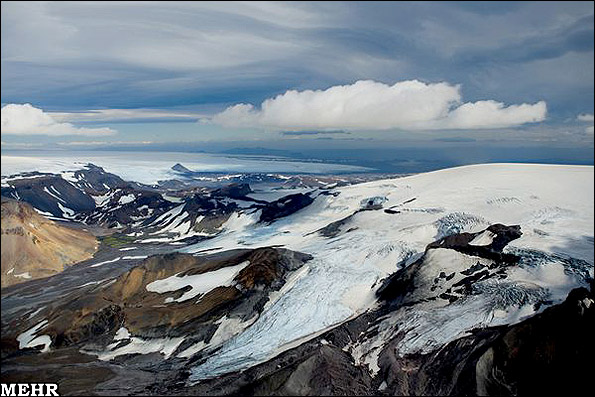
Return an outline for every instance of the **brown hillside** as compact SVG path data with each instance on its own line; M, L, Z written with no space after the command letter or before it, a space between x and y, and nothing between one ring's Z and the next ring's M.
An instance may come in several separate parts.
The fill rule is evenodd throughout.
M2 199L1 207L1 286L5 287L32 279L47 277L63 271L66 266L91 258L99 245L94 236L86 232L69 228L58 224L40 215L28 204L19 201Z

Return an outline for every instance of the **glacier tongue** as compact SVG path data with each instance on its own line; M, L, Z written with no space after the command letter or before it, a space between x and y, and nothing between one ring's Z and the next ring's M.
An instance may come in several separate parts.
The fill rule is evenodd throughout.
M347 238L335 240L324 246L310 247L318 252L308 264L309 268L308 274L303 275L287 290L246 330L225 344L217 354L210 357L202 364L192 369L190 380L197 381L218 376L222 374L246 368L264 361L291 347L291 342L313 335L332 326L342 322L374 304L374 285L381 278L389 274L369 261L362 260L368 253L361 251L360 245L366 240L371 247L374 242L365 232L350 234ZM395 249L377 253L396 265L408 252L403 249Z

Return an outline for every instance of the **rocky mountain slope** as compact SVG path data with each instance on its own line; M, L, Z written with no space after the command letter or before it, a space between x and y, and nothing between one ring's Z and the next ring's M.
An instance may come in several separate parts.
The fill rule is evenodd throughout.
M97 248L98 244L94 236L81 230L77 230L60 225L41 216L27 203L3 198L1 205L2 228L1 261L2 287L24 282L30 279L34 279L50 276L62 271L67 266L92 257Z
M237 250L215 255L195 256L180 253L153 256L113 279L81 286L37 311L11 321L3 316L2 331L2 345L3 363L10 367L27 359L27 355L35 351L53 352L43 360L49 366L55 365L54 358L78 351L107 363L113 360L127 360L138 354L148 358L136 362L133 367L149 370L159 367L163 357L182 363L210 354L254 322L266 308L267 304L291 278L311 257L307 255L277 248L261 248L253 250ZM69 369L52 373L56 381L66 381L69 375ZM3 378L17 376L9 371Z
M588 394L589 385L586 381L592 369L590 362L595 349L590 336L595 330L595 298L591 290L580 288L571 291L563 302L517 324L476 329L471 333L427 354L395 355L381 367L382 378L374 377L354 360L345 350L351 339L356 338L365 331L373 315L365 314L281 354L270 360L240 373L232 373L190 386L183 385L184 374L179 374L174 381L154 385L145 391L150 394L159 392L174 395L434 395L531 395L535 393L542 395L572 393L578 395Z

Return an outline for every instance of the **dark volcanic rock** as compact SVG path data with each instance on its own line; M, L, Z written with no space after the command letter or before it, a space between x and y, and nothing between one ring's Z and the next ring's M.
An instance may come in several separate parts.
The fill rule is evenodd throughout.
M491 345L489 349L481 356L476 365L476 383L478 395L486 393L492 395L509 392L513 395L536 395L557 394L583 395L587 393L588 387L586 380L592 376L595 345L592 338L595 331L595 309L593 293L581 287L570 292L567 299L563 304L547 309L543 313L514 326L507 327Z
M278 266L279 258L278 252L272 249L268 249L266 250L257 252L252 255L250 259L250 263L246 268L242 269L236 278L239 284L246 288L251 289L259 285L267 286L277 280L284 269Z
M455 250L468 255L477 256L501 262L515 262L519 259L515 255L502 253L503 248L510 242L521 237L522 233L519 225L507 226L500 224L494 224L485 229L484 231L475 233L460 233L447 236L436 241L428 245L427 249L434 248L447 248ZM491 243L487 245L474 245L468 244L477 236L484 232L489 232L495 235Z
M322 235L322 236L331 238L337 236L341 231L342 227L350 222L353 218L355 213L344 218L330 223L326 226L316 231Z
M189 222L192 230L211 234L219 232L221 226L238 207L236 203L223 199L209 195L201 194L195 194L185 199L183 208L180 214L187 214L185 219L182 219L181 222ZM171 223L181 221L173 217L162 226L166 226ZM202 218L197 222L198 217Z
M82 169L74 172L74 178L78 179L77 186L88 193L96 194L97 193L103 194L113 189L121 188L125 188L129 186L129 183L125 181L117 175L107 172L101 167L96 166L92 164L88 164Z
M125 189L133 186L116 175L107 172L102 168L88 163L84 168L73 172L71 178L65 179L60 175L52 174L30 173L22 174L24 179L15 179L10 181L9 186L2 188L2 196L14 198L28 203L40 211L48 212L57 217L73 217L69 210L77 214L85 212L90 212L96 207L95 200L90 196L104 194L113 189Z
M351 356L336 346L319 344L299 355L294 362L239 389L239 393L245 395L310 395L315 396L338 395L370 395L371 378L364 368L355 366Z
M378 210L383 208L383 204L387 201L387 198L382 196L374 196L376 197L372 197L362 200L360 203L360 209L365 211L368 210Z
M212 192L212 195L218 197L227 197L231 198L240 199L245 198L245 196L253 192L249 184L245 183L234 183L218 189Z
M90 196L59 176L46 176L35 178L25 179L10 181L15 193L19 200L24 201L30 204L35 208L44 212L48 212L57 217L63 217L63 212L60 206L68 208L76 212L88 211L95 208L95 202Z
M94 338L99 335L108 334L113 330L118 329L124 320L124 315L121 307L117 305L110 305L90 314L89 316L85 316L83 321L79 322L76 327L71 328L62 333L56 335L56 339L54 343L55 347L59 348L65 346L75 345L82 341L86 341Z
M192 171L181 164L180 163L176 163L175 165L171 167L171 169L182 174L190 174L194 172Z
M208 212L209 213L227 214L232 212L237 209L237 204L233 203L226 203L208 195L196 194L186 199L185 202L184 211L190 214L198 213L203 214Z
M289 195L263 206L259 222L271 222L277 219L290 215L311 204L314 200L309 194L297 193L298 194Z
M126 226L143 219L150 221L172 208L175 204L164 199L160 193L148 190L138 190L130 187L116 191L109 202L91 211L84 212L77 215L76 219L88 224L97 224L111 228L113 227ZM121 203L120 199L128 195L133 195L134 199L129 202Z
M391 301L395 304L412 303L409 298L410 294L415 290L420 288L420 283L416 281L425 277L421 275L424 271L423 265L429 251L435 249L450 249L466 255L482 258L494 262L489 271L483 269L487 266L479 262L469 269L463 269L460 273L466 277L454 283L452 287L463 286L463 292L467 294L471 293L472 284L477 281L496 276L498 268L515 265L520 259L517 255L509 253L503 253L502 249L511 241L518 238L522 235L519 226L507 226L499 224L490 226L482 232L472 233L460 233L447 236L429 244L426 248L425 254L409 266L400 265L401 269L386 279L383 284L377 291L377 296L384 301ZM473 245L469 244L475 237L485 232L495 233L491 243L487 245ZM452 294L444 295L445 299L452 301ZM450 280L453 275L449 277L441 277ZM440 277L437 273L434 277Z
M394 346L398 343L397 339L387 346L379 360L383 375L388 385L385 393L395 395L587 395L589 385L587 381L592 373L592 360L595 349L592 336L595 331L595 307L592 293L582 288L571 291L564 303L547 309L543 312L516 325L495 327L475 331L472 335L454 341L434 352L424 355L418 354L398 358L394 353Z

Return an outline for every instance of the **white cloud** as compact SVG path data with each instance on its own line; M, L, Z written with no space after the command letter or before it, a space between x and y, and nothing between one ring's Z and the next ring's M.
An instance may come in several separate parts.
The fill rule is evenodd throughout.
M42 147L46 145L45 143L38 143L40 142L34 143L12 142L1 141L1 146L4 148L15 148L22 149L35 148Z
M350 85L334 86L324 90L288 91L276 97L265 100L259 109L250 104L240 104L232 106L214 116L210 121L228 127L251 127L288 130L311 129L380 130L393 129L409 129L416 130L439 129L469 129L502 128L535 122L543 121L547 113L546 102L506 106L496 101L480 101L472 103L462 103L459 86L444 82L438 83L425 83L415 80L398 82L392 86L369 80L362 80Z
M507 107L502 103L491 100L469 103L465 103L450 112L445 120L436 120L434 126L436 128L467 129L478 129L503 128L530 123L539 122L544 120L547 113L547 107L545 102L541 101L534 104L529 104L511 105Z
M111 145L109 146L118 145L146 145L153 144L155 141L72 141L70 142L58 142L57 144L61 146L104 146Z
M174 120L195 121L205 116L197 113L181 112L153 109L98 109L96 110L88 110L81 112L47 112L51 117L58 122L114 122L123 121L146 120Z
M314 10L310 10L297 4L237 3L230 7L216 3L200 2L150 2L146 3L126 2L111 4L99 2L78 3L27 2L21 5L14 2L2 2L2 59L11 61L59 63L81 59L123 63L143 67L179 70L194 70L198 68L219 68L287 58L307 47L307 43L282 35L272 34L265 26L271 25L294 29L320 26L324 18Z
M581 114L577 116L577 120L585 122L592 123L595 121L594 115L592 114ZM585 132L588 134L594 134L595 129L593 125L586 127Z
M30 104L7 104L1 108L1 134L28 135L50 135L54 136L63 135L112 135L118 132L110 128L79 128L69 123L59 122L53 118L50 114L46 113L41 109L35 107Z

